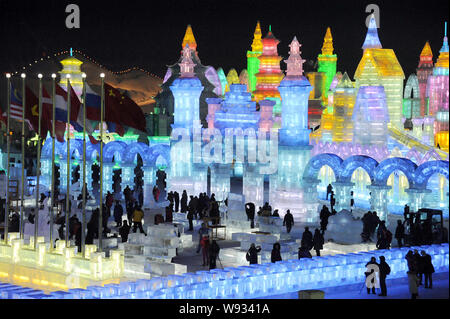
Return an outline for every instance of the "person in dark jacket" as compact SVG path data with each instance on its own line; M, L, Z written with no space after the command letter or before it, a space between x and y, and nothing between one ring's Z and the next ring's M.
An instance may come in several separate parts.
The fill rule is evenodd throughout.
M258 252L262 251L260 246L255 246L255 245L253 242L247 252L246 257L247 261L249 261L250 265L253 264L258 264Z
M381 294L380 292L379 296L387 296L386 278L390 273L391 270L388 264L386 263L385 258L384 256L380 256L379 259L380 259L379 268L379 275Z
M173 196L175 204L175 212L178 212L179 210L180 197L178 192L174 191L173 194Z
M271 254L271 262L274 263L278 261L282 261L281 254L281 247L279 243L275 243L274 242L273 247Z
M326 196L326 200L328 200L328 196L332 193L333 188L331 184L328 184L327 189Z
M119 233L121 237L122 241L122 243L125 242L127 242L129 233L131 228L128 224L126 220L124 221L123 222L123 226L119 228Z
M315 231L313 238L313 247L316 252L316 256L320 256L320 250L323 250L324 238L319 229L316 228Z
M114 209L114 219L116 223L116 227L121 227L122 223L123 208L119 200L116 200L116 203Z
M183 191L180 203L181 205L181 213L186 213L188 205L188 198L186 190L183 190Z
M247 214L248 219L251 223L251 228L254 228L254 224L255 210L255 204L251 202L245 204L246 216Z
M302 236L301 242L301 246L304 246L308 248L310 251L313 246L313 236L311 232L309 231L309 227L305 227L305 229Z
M298 259L305 258L312 258L312 256L307 246L301 245L303 246L299 247L298 254Z
M408 276L408 280L409 288L411 295L411 299L416 299L418 295L418 287L419 281L417 276L419 267L419 261L417 257L410 249L404 258L407 260L408 270L407 274Z
M424 271L424 258L419 253L415 248L413 257L417 260L417 275L419 280L419 284L417 285L421 286L422 284L423 277Z
M280 217L278 211L278 209L275 209L272 215L272 217L278 217L279 218Z
M372 290L372 293L375 294L376 294L375 287L376 287L376 283L375 280L377 280L375 276L371 279L371 282L373 285L371 289L370 289L367 285L367 281L366 284L367 288L367 292L369 295L371 290ZM375 257L371 257L371 260L366 264L366 268L370 265L372 264L378 266L379 266L377 262L376 261ZM365 276L367 277L373 273L374 272L374 268L373 270L372 268L370 272L365 272Z
M321 209L319 217L320 217L320 225L322 233L324 233L327 228L328 222L328 220L331 215L331 214L327 206L325 205L324 204L322 209Z
M394 237L396 238L398 245L398 247L402 247L403 246L403 242L402 241L405 236L405 228L401 220L397 220L397 226L396 228Z
M168 205L170 206L166 206L165 211L165 222L172 222L173 220L173 205Z
M193 231L193 221L194 215L192 210L190 209L187 214L187 218L189 222L189 227L188 231Z
M290 233L292 226L294 223L293 215L291 214L289 209L288 209L285 214L283 222L283 226L286 226L286 229L287 233Z
M215 269L216 267L216 261L219 256L220 248L216 241L217 240L212 240L211 244L209 246L209 269Z
M432 259L431 256L424 251L422 249L421 254L423 266L423 270L422 270L424 275L425 287L426 288L432 289L432 275L435 271L434 267L432 263Z

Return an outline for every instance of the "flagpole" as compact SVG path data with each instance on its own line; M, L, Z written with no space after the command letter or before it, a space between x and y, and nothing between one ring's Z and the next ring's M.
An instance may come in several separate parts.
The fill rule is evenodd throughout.
M100 211L99 216L98 235L99 241L98 239L99 246L98 251L102 253L102 237L103 233L102 229L103 219L102 213L103 209L103 125L105 96L104 95L104 81L105 73L100 73L101 81L101 105L100 128Z
M66 231L65 232L65 241L66 247L70 247L69 236L69 223L70 197L69 199L70 193L71 169L70 164L70 160L71 156L70 151L70 115L71 99L70 94L71 96L70 83L70 74L66 74L67 82L67 135L66 139L67 147L67 180L66 201L65 224Z
M86 74L84 73L82 74L83 84L83 94L82 92L83 100L83 165L82 188L82 220L81 241L82 257L85 258L85 243L86 221L86 186L85 188L86 180Z
M20 226L19 230L20 234L20 238L23 239L24 237L24 177L25 155L25 119L26 97L26 77L25 73L21 73L22 81L22 116L21 139L21 150L22 156L21 179L21 196L20 219Z
M4 233L4 241L6 245L8 242L8 235L9 213L9 188L10 166L10 101L11 87L10 80L11 74L7 73L6 75L7 81L7 128L6 132L7 140L7 164L6 171L7 169L6 182L6 197L5 210Z
M53 215L54 204L56 203L55 198L55 141L55 104L56 84L55 82L56 78L56 74L53 73L52 76L52 159L51 163L52 163L51 198L50 221L50 231L49 235L50 239L50 251L53 251L54 246L53 241L53 226L54 222L53 218L54 214Z
M38 101L39 106L38 113L39 113L38 118L39 123L38 124L38 131L37 154L36 178L35 195L36 193L36 204L34 222L35 226L34 239L34 248L36 251L37 247L38 228L39 214L39 198L40 168L40 164L41 142L41 123L42 101L42 74L38 74L39 82L39 103Z

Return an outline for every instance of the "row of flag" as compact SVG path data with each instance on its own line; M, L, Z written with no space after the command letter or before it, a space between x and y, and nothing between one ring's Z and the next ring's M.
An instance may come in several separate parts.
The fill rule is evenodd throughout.
M140 107L130 98L125 94L105 82L104 103L104 121L107 123L109 132L114 132L122 136L125 134L125 128L130 127L146 133L146 124L145 117ZM86 127L83 127L83 104L71 86L70 87L70 100L71 104L70 115L70 123L76 131L81 132L86 131L92 143L99 142L91 135L100 122L101 95L94 92L90 86L86 83ZM66 129L67 117L67 104L68 96L67 91L58 84L56 84L55 91L55 135L58 141L63 142ZM25 120L28 124L29 128L38 132L39 119L39 100L29 87L25 87ZM41 136L52 135L52 98L43 86L42 99L41 124ZM10 118L22 121L22 96L18 89L11 84ZM6 123L7 118L6 107L4 112L0 114L0 120Z

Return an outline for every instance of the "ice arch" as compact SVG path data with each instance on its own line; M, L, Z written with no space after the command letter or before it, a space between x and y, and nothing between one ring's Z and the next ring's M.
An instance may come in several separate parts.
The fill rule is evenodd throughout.
M156 162L159 156L162 156L166 162L169 167L170 161L170 145L158 144L150 147L148 152L147 153L147 165L152 166L156 166Z
M138 153L141 157L143 162L143 166L147 164L147 153L149 148L146 144L139 142L135 142L137 143L132 143L126 147L123 160L124 163L134 163L134 159Z
M374 180L373 184L380 186L386 186L388 178L394 171L398 170L404 173L407 178L410 188L413 188L415 183L415 175L414 173L417 167L417 165L410 160L405 158L395 157L393 158L389 158L380 162L378 166L374 170L373 177L374 175Z
M326 165L330 166L334 173L336 178L341 175L341 167L343 162L342 158L334 154L330 153L324 153L315 156L309 161L305 168L303 176L303 180L316 180L319 172L322 167Z
M115 155L120 155L115 157L115 161L119 161L120 162L124 156L124 153L128 145L124 142L118 141L108 142L104 147L103 154L103 160L107 162L112 162L112 160Z
M341 168L341 172L340 176L335 179L340 182L350 182L352 177L353 172L358 168L363 168L369 176L373 183L374 177L374 172L376 167L378 166L378 162L374 159L368 156L362 155L355 155L350 157L349 157L342 162Z
M449 179L449 161L438 160L440 161L429 161L424 163L417 167L415 171L415 188L421 189L425 189L427 185L429 178L436 173L438 173L444 176Z

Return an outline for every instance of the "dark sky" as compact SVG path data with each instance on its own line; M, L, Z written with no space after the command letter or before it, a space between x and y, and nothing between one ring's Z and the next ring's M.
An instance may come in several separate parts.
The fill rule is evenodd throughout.
M204 65L212 65L216 68L223 67L226 73L232 66L239 72L246 67L246 52L250 47L257 19L261 21L264 36L270 23L275 36L282 42L278 45L279 54L286 58L290 41L295 35L303 45L302 52L303 58L315 60L320 51L327 25L331 27L334 42L335 52L338 56L338 70L347 71L352 78L362 54L361 48L366 32L365 21L367 14L364 9L372 2L379 6L381 28L378 32L383 48L393 48L407 76L415 70L420 52L426 40L430 41L435 60L442 45L444 21L448 21L449 0L405 1L401 0L389 1L309 0L279 1L214 0L208 1L186 0L137 1L133 0L111 1L15 0L0 0L0 72L15 71L40 57L73 47L82 51L115 72L135 65L163 77L166 70L166 65L173 64L179 57L182 40L187 24L191 24L197 41L199 56ZM71 3L79 4L81 12L81 29L67 29L64 24L66 19L65 6Z

